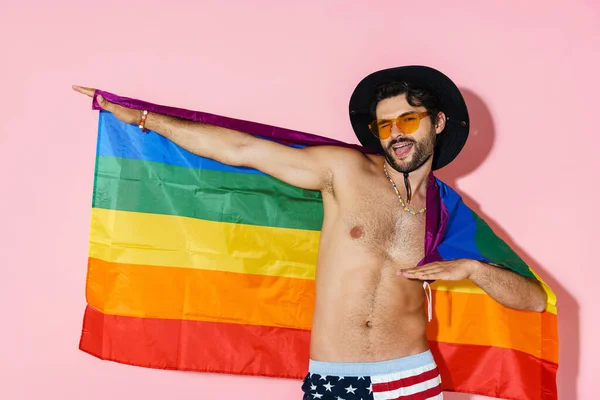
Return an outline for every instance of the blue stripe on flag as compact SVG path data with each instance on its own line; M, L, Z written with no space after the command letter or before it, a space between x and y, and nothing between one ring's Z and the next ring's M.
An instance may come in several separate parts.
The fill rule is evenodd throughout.
M117 119L112 113L100 110L99 117L97 156L109 156L150 161L183 167L241 173L260 174L264 175L264 173L252 168L230 166L211 159L201 157L185 150L157 133L150 131L143 134L136 125L127 124Z
M447 209L451 218L449 219L444 239L438 247L438 251L442 259L447 260L466 258L474 259L484 261L488 261L481 253L477 247L475 242L476 228L476 222L471 211L464 203L457 192L438 180L440 188L440 194L442 202Z

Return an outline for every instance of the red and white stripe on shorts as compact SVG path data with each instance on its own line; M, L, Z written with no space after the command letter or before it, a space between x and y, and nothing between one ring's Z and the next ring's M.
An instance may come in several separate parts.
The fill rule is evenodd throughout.
M420 367L388 374L371 376L373 395L374 400L390 400L394 399L409 400L443 399L441 380L440 374L436 364L432 363Z

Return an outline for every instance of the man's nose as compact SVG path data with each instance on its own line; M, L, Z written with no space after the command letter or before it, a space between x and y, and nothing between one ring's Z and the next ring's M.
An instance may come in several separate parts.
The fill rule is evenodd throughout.
M405 135L399 128L396 121L392 121L391 126L391 138L394 139L400 136L404 136Z

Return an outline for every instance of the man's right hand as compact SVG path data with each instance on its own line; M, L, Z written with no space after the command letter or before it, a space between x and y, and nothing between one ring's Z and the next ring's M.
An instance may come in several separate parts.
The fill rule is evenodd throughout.
M128 108L109 102L101 96L99 94L96 99L99 105L102 109L110 112L115 115L115 117L124 122L130 124L136 124L140 121L141 117L140 111ZM75 91L88 96L88 97L93 98L96 91L96 89L74 85L72 87Z

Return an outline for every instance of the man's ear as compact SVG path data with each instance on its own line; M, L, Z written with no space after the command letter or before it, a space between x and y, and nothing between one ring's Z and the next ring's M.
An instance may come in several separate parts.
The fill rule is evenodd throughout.
M446 118L445 113L444 113L440 111L437 116L436 122L435 124L436 134L440 134L445 128L446 124Z

